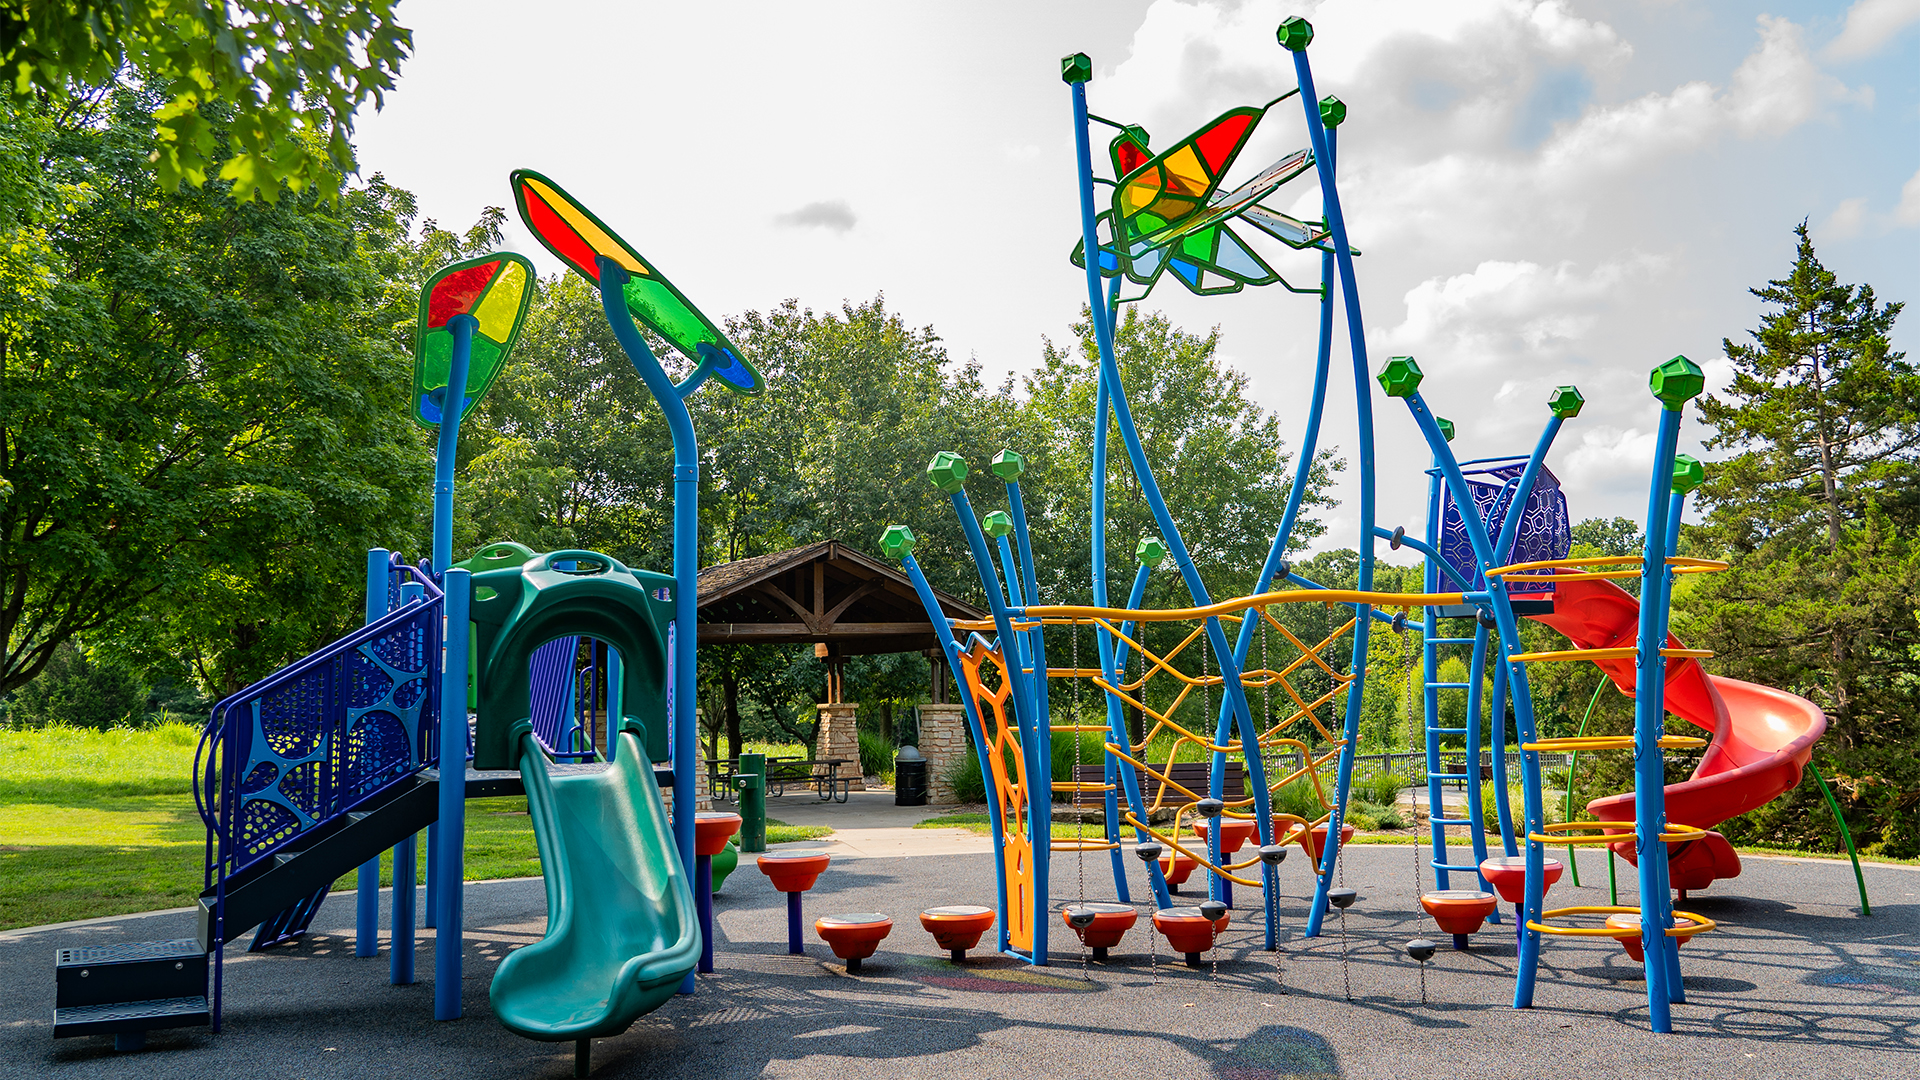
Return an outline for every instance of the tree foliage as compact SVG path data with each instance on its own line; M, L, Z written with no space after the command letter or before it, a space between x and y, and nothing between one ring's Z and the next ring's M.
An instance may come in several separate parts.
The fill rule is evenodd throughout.
M0 505L0 692L22 685L71 637L116 625L153 654L188 653L210 687L231 689L311 647L352 621L365 547L401 542L418 533L423 447L403 418L406 359L393 332L402 315L384 303L389 288L369 250L401 246L411 199L376 180L329 203L310 192L266 204L235 204L222 181L176 191L159 182L148 159L158 103L151 94L124 89L107 96L93 122L59 129L31 112L9 116L10 130L36 138L43 196L61 212L18 228L39 239L45 254L0 314L0 473L12 488Z
M278 199L282 183L293 193L311 189L330 196L339 194L343 176L356 170L351 138L353 112L370 99L378 108L411 47L411 33L393 20L397 0L279 2L260 0L0 0L0 61L17 101L35 95L60 103L121 81L141 85L155 96L154 129L146 149L162 188L204 184L211 169L238 200ZM231 107L230 119L204 107L220 104Z

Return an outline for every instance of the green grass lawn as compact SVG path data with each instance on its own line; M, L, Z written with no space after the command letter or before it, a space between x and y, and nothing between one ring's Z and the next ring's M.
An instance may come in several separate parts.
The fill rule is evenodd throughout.
M181 723L147 729L100 732L74 729L0 730L0 930L189 905L201 890L205 832L195 809L189 779L198 730ZM540 865L523 797L469 802L465 877L477 880L540 875ZM824 826L796 827L769 819L768 843L819 838L832 831ZM391 884L391 853L383 857L382 884ZM349 873L335 887L352 888L356 876ZM423 881L425 854L415 860Z

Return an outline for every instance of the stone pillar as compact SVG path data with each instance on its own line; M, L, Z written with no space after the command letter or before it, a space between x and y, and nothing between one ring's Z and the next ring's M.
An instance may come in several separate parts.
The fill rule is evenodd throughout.
M818 704L818 733L816 739L816 758L823 759L840 758L847 762L839 768L838 775L850 781L850 790L865 790L863 780L857 735L857 704L850 702L831 702Z
M973 753L966 736L964 706L957 704L925 704L918 707L918 747L928 763L930 805L951 805L959 802L949 778L965 757Z

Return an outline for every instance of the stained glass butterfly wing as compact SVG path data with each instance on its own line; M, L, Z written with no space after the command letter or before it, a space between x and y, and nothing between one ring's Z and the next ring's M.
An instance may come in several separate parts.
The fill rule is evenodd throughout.
M1148 237L1165 232L1205 209L1212 194L1264 114L1265 108L1241 107L1229 111L1118 179L1113 198L1113 212L1121 233Z
M515 170L510 178L519 212L527 226L557 258L598 286L599 274L598 258L604 256L625 269L630 277L621 291L630 314L727 387L743 394L758 394L765 387L761 376L711 320L698 310L669 280L595 216L552 181L532 170Z
M425 427L438 427L444 415L453 346L450 320L459 315L470 315L478 322L472 337L461 413L463 417L485 395L505 365L518 336L531 300L534 271L526 257L504 251L451 264L436 272L422 289L415 336L415 358L411 412L414 420Z

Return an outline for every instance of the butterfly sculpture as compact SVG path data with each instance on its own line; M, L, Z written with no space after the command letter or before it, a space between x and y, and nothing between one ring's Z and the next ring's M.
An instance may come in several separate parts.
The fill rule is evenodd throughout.
M710 375L734 391L748 395L761 393L764 384L759 373L727 338L680 290L605 224L551 180L530 169L512 171L510 181L522 220L548 250L594 285L600 286L599 258L606 257L630 275L622 291L627 308L636 319L697 365L692 379L702 379Z
M1121 275L1143 289L1134 299L1143 298L1169 269L1191 292L1202 295L1237 292L1249 285L1264 285L1283 280L1228 224L1237 218L1294 249L1323 248L1329 235L1321 224L1304 222L1260 204L1260 200L1314 166L1312 152L1304 149L1283 157L1237 188L1222 192L1221 182L1264 115L1277 101L1262 106L1232 108L1159 155L1150 150L1147 133L1136 125L1124 126L1108 146L1116 179L1111 207L1097 217L1099 270L1106 277ZM1074 247L1072 262L1085 267L1084 239Z

